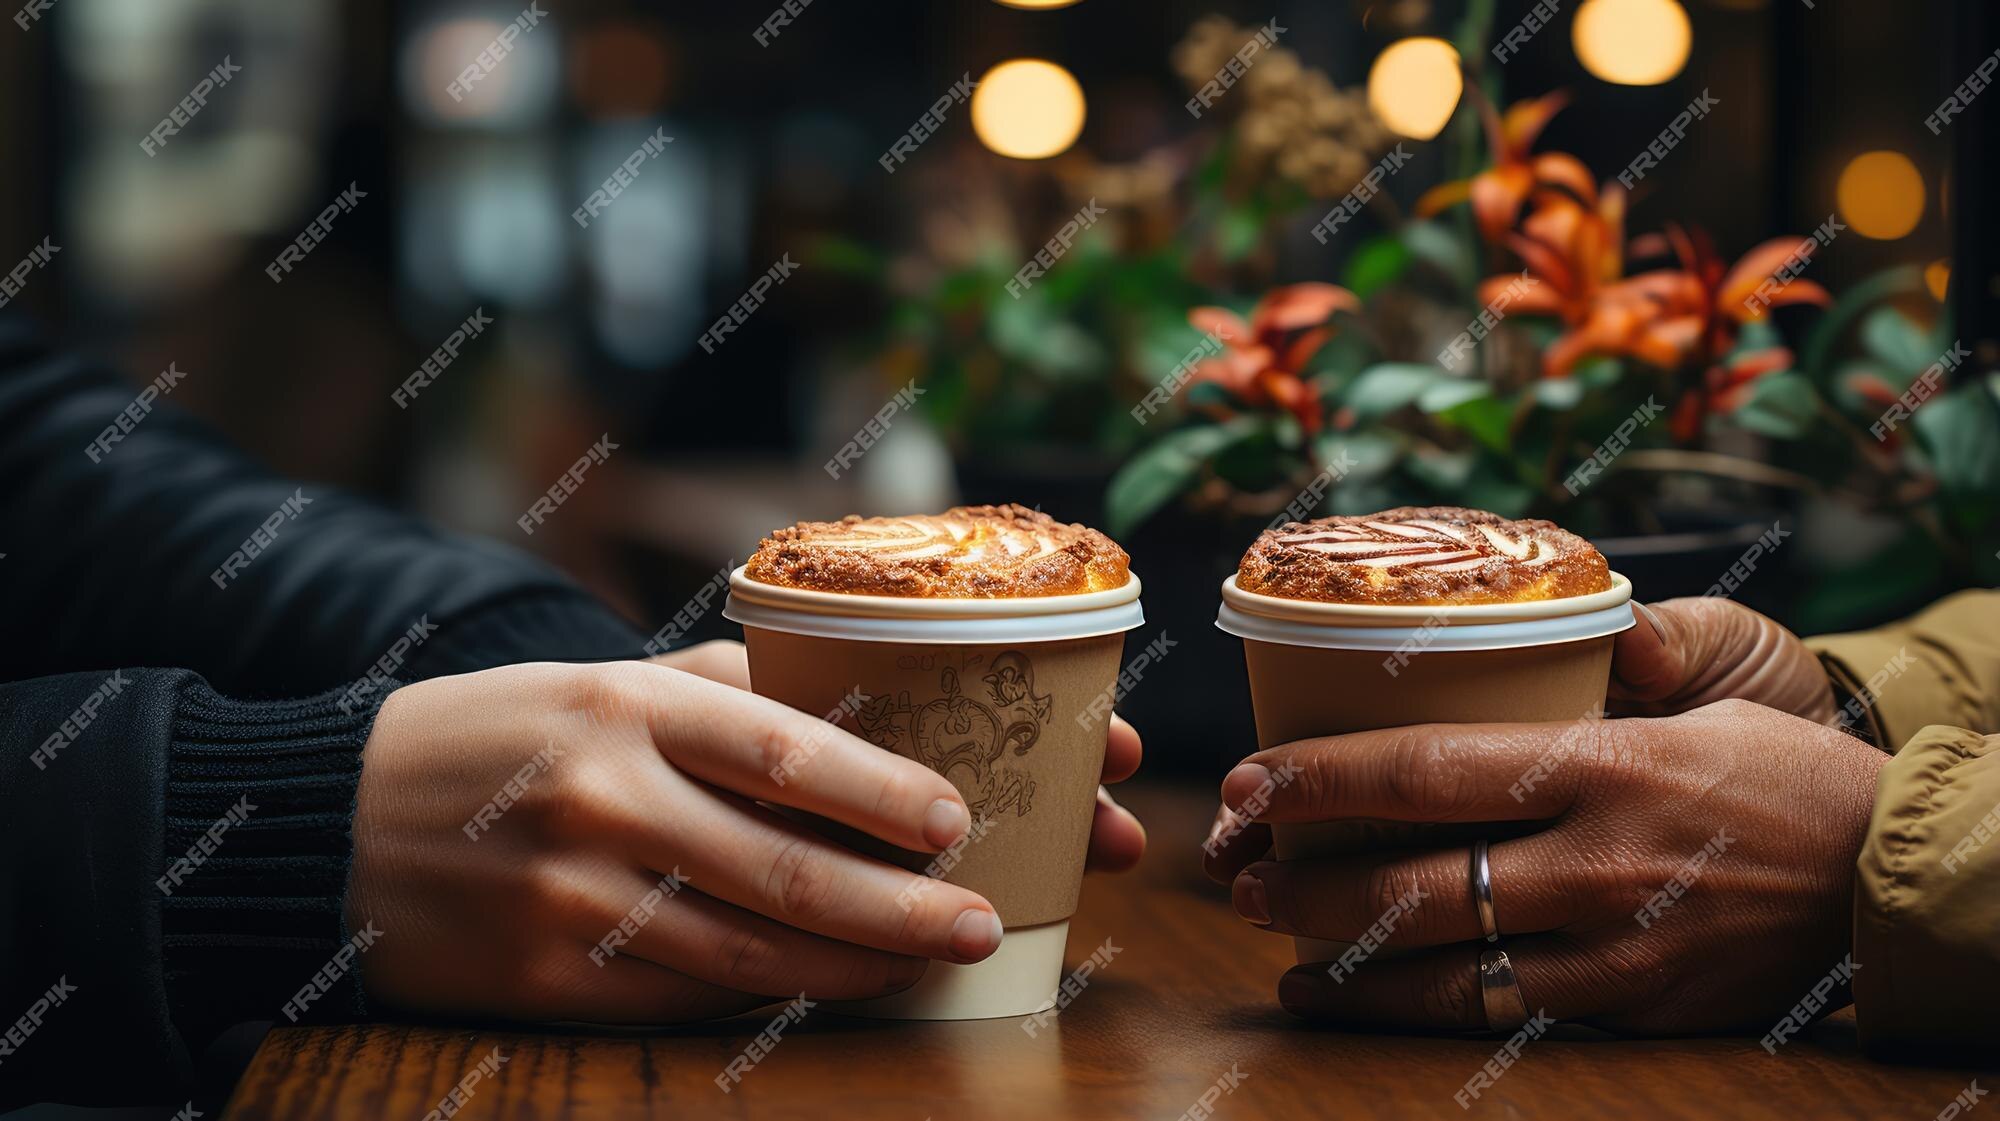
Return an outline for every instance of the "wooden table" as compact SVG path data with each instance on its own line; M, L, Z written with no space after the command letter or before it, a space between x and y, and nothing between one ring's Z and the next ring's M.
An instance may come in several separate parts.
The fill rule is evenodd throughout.
M1276 1006L1275 981L1291 962L1290 940L1254 931L1230 911L1226 892L1200 875L1198 845L1214 803L1195 793L1152 789L1125 797L1149 824L1152 850L1138 872L1090 880L1070 935L1072 966L1109 938L1121 951L1047 1028L1031 1039L1019 1020L888 1024L811 1011L726 1095L714 1079L770 1020L773 1012L678 1030L525 1032L397 1024L278 1028L266 1037L228 1105L228 1121L307 1118L421 1119L496 1045L509 1061L475 1086L454 1120L677 1117L946 1119L1086 1117L1179 1118L1233 1070L1237 1086L1212 1101L1216 1121L1253 1118L1598 1117L1643 1118L1933 1118L1968 1085L1975 1071L1884 1066L1859 1056L1851 1012L1824 1021L1771 1057L1751 1038L1626 1041L1548 1038L1529 1043L1518 1062L1466 1112L1453 1096L1496 1049L1493 1040L1357 1034L1304 1027Z

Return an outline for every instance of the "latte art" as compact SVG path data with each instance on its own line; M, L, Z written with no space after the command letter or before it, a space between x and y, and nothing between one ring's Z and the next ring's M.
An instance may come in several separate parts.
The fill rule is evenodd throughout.
M1246 591L1282 597L1347 603L1454 604L1551 599L1600 591L1610 586L1608 566L1590 544L1547 521L1513 521L1480 511L1439 507L1397 509L1361 517L1339 517L1283 525L1261 536L1239 565L1238 586Z
M765 583L814 590L878 595L985 598L1076 594L1124 586L1130 564L1125 552L1101 533L1017 505L954 508L942 514L862 519L853 515L838 522L801 523L765 538L745 569L750 578Z

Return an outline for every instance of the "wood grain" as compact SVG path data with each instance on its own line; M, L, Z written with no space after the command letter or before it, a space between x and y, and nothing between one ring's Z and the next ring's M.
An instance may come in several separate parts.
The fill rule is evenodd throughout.
M227 1119L422 1118L496 1046L509 1060L452 1115L458 1121L711 1116L766 1119L848 1117L908 1119L1096 1117L1179 1118L1233 1068L1241 1079L1211 1103L1215 1118L1507 1118L1580 1116L1634 1118L1930 1118L1967 1087L1974 1071L1899 1067L1867 1061L1857 1050L1851 1012L1824 1021L1771 1056L1749 1037L1635 1041L1553 1035L1529 1044L1516 1064L1467 1111L1452 1096L1495 1051L1493 1040L1344 1033L1303 1026L1277 1007L1271 993L1292 958L1289 939L1259 933L1234 916L1223 890L1200 876L1197 845L1213 803L1192 793L1153 790L1126 797L1150 826L1153 849L1137 873L1090 879L1069 939L1072 965L1109 939L1118 954L1047 1028L1031 1038L1020 1020L884 1024L813 1010L726 1094L714 1079L770 1020L773 1012L684 1029L535 1031L383 1023L275 1029L264 1041L225 1111Z

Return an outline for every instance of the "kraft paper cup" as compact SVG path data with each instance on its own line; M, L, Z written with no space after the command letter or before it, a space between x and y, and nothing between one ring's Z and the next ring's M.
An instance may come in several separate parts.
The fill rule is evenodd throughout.
M1284 599L1242 591L1233 574L1223 584L1217 627L1243 639L1260 749L1304 739L1422 723L1573 721L1600 710L1606 696L1614 636L1633 625L1630 581L1615 572L1607 591L1555 600L1455 606L1348 605ZM1274 824L1274 851L1281 861L1327 853L1338 824ZM1337 960L1351 944L1295 937L1300 963Z
M1125 633L1143 623L1136 575L1121 588L1077 595L1008 599L922 599L816 592L750 581L740 566L732 575L725 617L744 625L753 691L817 716L832 717L848 732L927 765L953 782L972 810L973 828L966 838L942 854L908 852L817 817L810 824L853 847L979 893L995 906L1006 933L994 955L970 966L932 961L923 979L907 991L875 1000L828 1004L848 1014L897 1019L979 1019L1033 1014L1051 1008L1061 977L1069 918L1077 906Z

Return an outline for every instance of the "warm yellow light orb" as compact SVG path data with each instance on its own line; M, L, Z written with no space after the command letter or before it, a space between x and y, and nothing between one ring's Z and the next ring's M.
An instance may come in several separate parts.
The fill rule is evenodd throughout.
M1900 152L1881 150L1864 153L1854 158L1841 172L1836 187L1836 200L1843 219L1856 232L1871 239L1890 240L1902 238L1914 229L1923 213L1925 205L1925 188L1921 174L1910 160Z
M1937 301L1944 302L1948 292L1951 269L1949 261L1945 259L1939 259L1929 264L1924 271L1924 281L1929 291Z
M1069 148L1081 131L1085 118L1085 98L1079 85L1065 68L1040 59L1015 59L998 64L981 76L971 102L972 125L981 142L998 154L1025 160L1051 157Z
M1580 61L1591 74L1607 82L1637 86L1661 84L1680 72L1689 56L1692 30L1685 10L1674 0L1587 0L1576 10L1572 30L1573 47Z
M1371 67L1367 91L1369 108L1385 126L1402 136L1425 141L1437 135L1451 119L1463 89L1459 55L1445 40L1431 37L1411 37L1396 42L1383 51Z

